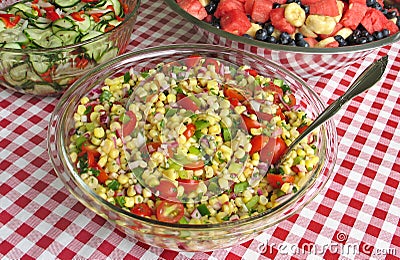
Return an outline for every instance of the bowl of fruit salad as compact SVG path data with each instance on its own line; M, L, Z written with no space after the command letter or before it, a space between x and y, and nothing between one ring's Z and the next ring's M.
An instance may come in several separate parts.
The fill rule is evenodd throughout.
M156 246L175 250L206 251L229 246L251 239L267 228L277 224L300 210L323 188L333 169L337 152L337 135L333 122L329 121L306 138L277 166L277 162L292 140L298 136L325 107L315 92L294 74L272 62L253 54L220 46L196 44L155 47L125 54L97 67L74 83L62 96L51 117L48 134L48 150L54 169L69 191L82 203L120 229L139 240Z
M0 3L0 85L12 90L23 93L41 96L59 95L81 76L85 74L92 68L124 52L133 31L140 4L140 0L70 0L66 1L56 0L51 1L43 0L29 0L25 1L4 1Z
M380 56L385 54L384 46L390 45L400 40L399 29L400 25L399 10L400 3L392 1L370 0L241 0L165 0L171 9L194 25L209 43L226 46L251 52L272 60L303 77L318 76L332 73L372 54Z

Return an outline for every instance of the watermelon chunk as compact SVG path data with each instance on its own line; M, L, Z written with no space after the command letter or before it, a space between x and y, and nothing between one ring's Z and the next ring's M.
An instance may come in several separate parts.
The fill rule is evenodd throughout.
M343 26L347 27L353 30L355 30L360 23L363 18L368 10L368 8L365 4L361 4L356 2L351 4L350 4L348 9L347 10L344 14L340 22Z
M285 18L284 11L285 13L285 8L279 7L281 8L276 8L271 10L270 13L270 19L273 26L277 29L282 32L286 32L290 34L293 34L296 30L296 28L288 22Z
M318 42L315 38L307 37L304 38L304 39L308 44L309 42L310 47L314 47Z
M308 5L319 2L321 0L302 0L301 3L301 4L306 5Z
M270 14L270 10L271 12L273 4L272 0L254 0L253 6L251 14L251 17L254 22L264 23L269 20Z
M177 2L180 7L187 12L193 16L200 20L202 20L207 17L208 14L207 13L205 9L199 1L200 0L179 0L181 1Z
M245 12L247 15L251 15L253 9L253 5L255 0L246 0L245 5L244 3Z
M376 31L382 31L383 29L387 29L389 30L391 35L399 31L397 27L392 21L387 19L383 13L376 9L372 8L368 8L368 10L365 15L361 21L361 23L367 31L371 34Z
M320 0L320 1L308 4L310 8L310 12L311 16L313 14L318 15L329 16L334 17L339 15L340 14L338 8L336 1L337 0Z
M244 11L235 9L229 11L223 16L222 16L220 20L220 24L222 29L233 34L235 34L241 36L251 27L251 23L246 15Z
M214 14L215 17L220 18L221 18L226 15L229 11L233 10L237 10L242 12L245 13L245 11L244 2L242 2L238 0L220 0L220 1L216 10Z

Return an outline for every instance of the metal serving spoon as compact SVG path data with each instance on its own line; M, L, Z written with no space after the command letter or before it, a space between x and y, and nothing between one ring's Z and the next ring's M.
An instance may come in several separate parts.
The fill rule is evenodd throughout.
M294 147L305 137L337 113L344 104L355 97L368 89L377 83L381 78L384 72L388 62L388 56L385 56L380 59L374 62L367 68L363 72L350 86L346 92L331 104L307 127L305 131L298 136L290 145L280 159L275 165L276 169L280 165Z

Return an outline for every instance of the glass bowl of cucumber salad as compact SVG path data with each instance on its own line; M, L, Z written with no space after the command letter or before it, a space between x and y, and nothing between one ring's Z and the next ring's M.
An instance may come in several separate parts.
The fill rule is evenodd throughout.
M292 140L298 136L324 108L322 101L304 81L280 66L259 56L225 47L205 44L191 44L155 47L124 54L101 65L79 79L62 95L50 119L48 137L48 150L54 169L69 191L83 204L129 235L149 244L174 250L207 251L230 246L253 238L264 230L283 221L306 206L321 190L329 178L335 164L337 149L337 135L333 122L329 121L302 141L279 166L277 162Z
M27 94L42 96L54 96L59 95L75 81L94 67L123 53L129 41L133 31L141 0L27 0L25 1L7 1L0 3L0 85L12 90Z

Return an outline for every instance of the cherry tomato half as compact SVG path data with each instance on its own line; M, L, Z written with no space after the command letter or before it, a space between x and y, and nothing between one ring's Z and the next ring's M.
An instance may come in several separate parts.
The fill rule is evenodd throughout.
M184 187L185 193L188 194L196 190L198 186L199 182L198 180L188 179L178 179L178 183L183 187Z
M163 179L162 181L161 179L159 186L158 185L156 189L159 193L159 197L163 198L164 199L172 199L176 198L177 194L177 189L175 185L170 181Z
M293 183L294 181L294 177L292 176L286 176L278 174L267 174L267 180L270 185L274 188L279 188L285 183Z
M252 146L249 152L250 155L252 155L257 152L261 151L267 144L268 143L269 137L264 135L257 135L252 138L250 142Z
M229 87L225 87L223 91L224 92L224 96L228 98L229 99L235 99L239 101L240 102L242 102L246 100L245 96L237 90L233 88Z
M136 115L132 112L134 111L129 110L125 112L125 115L129 117L129 119L127 122L123 123L122 133L124 137L130 135L135 128L136 126L137 120Z
M247 116L246 115L242 115L242 118L246 127L249 132L251 128L260 128L262 126L258 121L254 120Z
M292 107L296 105L296 99L294 95L292 94L288 94L289 102L286 104L290 107Z
M283 91L282 88L276 85L272 82L270 82L269 85L264 87L265 92L266 91L270 91L276 93L281 96L283 95Z
M185 59L185 63L187 67L193 67L197 65L198 65L199 62L201 58L201 56L197 54L193 54L191 55L187 58Z
M194 171L199 170L204 168L204 161L200 160L199 161L195 161L184 165L184 169L187 170L192 170Z
M179 97L177 102L181 108L182 107L184 109L189 110L194 112L198 110L199 108L195 102L191 99L188 97L187 96L180 98L179 100Z
M304 132L308 127L308 125L303 125L299 127L298 126L297 130L300 134Z
M186 129L183 134L186 138L187 140L192 137L195 133L196 129L196 126L193 124L191 123L187 125L186 128Z
M272 149L273 147L273 154L271 162L273 164L275 164L283 154L286 150L287 148L286 144L282 138L278 137L276 138L271 138L266 146L266 151L261 152L260 155L260 160L262 161L269 160L271 155Z
M147 150L149 154L151 154L158 150L158 149L161 145L161 143L159 142L150 142L146 144Z
M184 215L184 207L182 203L165 200L164 200L157 206L156 211L156 216L159 221L171 223L175 223L179 221Z
M131 210L132 213L139 216L146 217L150 217L152 215L152 211L150 207L145 203L138 203L140 204L136 204Z

